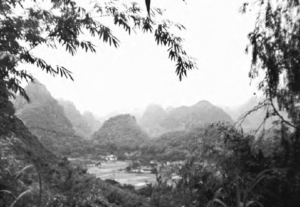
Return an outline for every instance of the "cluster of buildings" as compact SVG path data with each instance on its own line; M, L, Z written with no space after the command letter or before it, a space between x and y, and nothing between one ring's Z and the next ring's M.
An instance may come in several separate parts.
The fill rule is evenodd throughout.
M107 155L105 156L101 155L98 157L102 160L107 161L117 161L117 156L112 154L111 155Z
M136 165L132 164L127 169L128 172L137 173L155 173L162 168L166 167L170 167L178 165L182 165L183 163L183 161L174 162L170 162L162 163L155 161L150 161L150 164L145 166L143 166L139 164Z
M100 155L98 160L93 160L88 157L87 159L79 158L70 158L68 159L73 165L82 167L83 168L99 167L101 166L101 162L106 161L106 162L117 161L117 156L113 155L109 155L105 156Z
M147 166L140 166L142 167L132 168L127 172L138 173L152 173L153 171L153 167Z

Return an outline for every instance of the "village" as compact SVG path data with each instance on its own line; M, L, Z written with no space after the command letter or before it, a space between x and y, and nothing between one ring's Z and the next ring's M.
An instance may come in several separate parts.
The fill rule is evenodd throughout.
M98 167L96 168L103 168L103 163L115 163L119 160L118 159L116 155L110 154L112 155L100 155L97 160L95 159L91 159L90 157L84 158L71 158L67 159L74 165L79 166L86 169ZM151 161L150 164L151 165L143 166L137 161L126 160L124 161L118 161L121 162L126 162L128 166L122 169L119 169L119 171L123 170L127 172L128 173L156 173L156 169L159 164L159 163L155 161Z
M150 161L148 165L142 165L140 161L124 160L118 160L117 156L113 154L104 156L103 155L99 156L97 160L89 158L69 158L69 161L75 166L79 166L85 169L87 169L88 173L93 174L98 177L104 180L113 180L118 182L123 185L132 185L136 188L140 188L145 186L150 183L155 184L159 180L165 180L164 175L159 174L163 169L165 170L169 168L180 167L183 163L182 161L161 163L154 160ZM173 185L181 179L181 177L173 173L168 175L168 179L168 185Z

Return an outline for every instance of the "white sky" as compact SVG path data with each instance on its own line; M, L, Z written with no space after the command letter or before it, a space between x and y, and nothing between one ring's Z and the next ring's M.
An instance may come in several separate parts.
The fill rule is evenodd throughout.
M152 6L160 6L167 9L167 17L184 24L187 29L182 35L186 40L185 44L187 52L197 59L199 69L188 73L188 77L180 82L175 73L175 62L171 62L168 58L167 47L157 47L153 34L147 35L133 34L129 36L117 29L113 30L122 43L117 50L99 41L95 44L98 46L96 54L79 52L73 57L62 50L51 50L39 47L34 52L55 65L62 65L73 72L74 82L59 77L54 78L37 69L31 70L33 74L44 84L55 98L61 98L72 101L80 111L88 110L100 115L106 114L112 111L131 110L138 108L143 108L152 103L160 104L164 107L170 106L191 105L201 100L207 100L217 105L235 106L246 102L257 89L253 86L249 86L250 82L248 75L250 67L250 55L245 55L245 48L248 43L247 34L253 29L254 19L249 15L243 15L238 12L243 0L186 0L187 4L180 0L152 0ZM144 7L144 0L140 2Z

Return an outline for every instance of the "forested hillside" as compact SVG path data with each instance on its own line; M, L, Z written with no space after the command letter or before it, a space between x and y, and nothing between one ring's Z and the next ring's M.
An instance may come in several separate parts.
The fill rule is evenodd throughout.
M29 104L22 96L18 96L14 103L16 111L16 116L20 118L25 124L32 134L33 133L46 148L57 154L66 155L71 155L72 153L75 155L80 153L81 144L82 138L78 136L73 128L72 124L66 116L62 107L58 103L51 95L44 85L36 80L35 83L31 83L26 86L25 89L30 99Z
M79 111L77 110L75 105L70 101L62 100L64 99L59 99L58 102L63 108L66 116L72 124L74 131L75 129L76 134L80 136L85 138L89 138L93 132L91 127L90 126L86 121Z
M55 155L42 144L40 142L38 138L31 133L20 119L13 115L14 109L12 104L6 104L7 107L0 107L0 158L0 176L1 174L0 185L1 194L0 201L0 206L10 206L15 202L19 201L16 206L20 207L27 206L43 206L42 202L47 206L51 207L60 206L73 206L78 205L80 206L91 205L111 207L120 206L141 206L145 207L149 206L148 202L142 197L128 191L113 186L91 175L87 174L85 169L78 168L74 169L67 159ZM4 102L0 102L1 106Z
M139 152L135 159L140 159L147 163L152 160L156 160L162 162L185 161L191 154L192 156L193 151L197 149L198 144L200 143L204 133L205 129L201 128L195 128L191 130L178 131L168 132L162 135L155 139L152 139L143 143L139 148Z
M123 115L119 115L111 118L103 123L102 127L98 131L93 134L92 138L98 142L98 144L104 147L105 146L110 149L116 152L118 149L129 150L129 151L137 148L143 142L148 139L147 135L136 122L135 118L128 114Z

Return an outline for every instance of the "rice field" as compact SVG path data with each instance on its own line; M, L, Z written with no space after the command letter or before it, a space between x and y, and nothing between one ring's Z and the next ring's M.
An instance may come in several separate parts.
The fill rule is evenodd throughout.
M110 162L102 163L101 166L97 167L93 167L88 169L88 172L95 175L100 178L104 180L107 179L111 179L116 181L122 184L129 184L134 186L137 188L143 187L144 186L148 183L155 183L156 179L154 174L146 173L128 173L123 170L121 172L121 169L125 169L128 165L128 163L123 161L118 161L116 162Z

